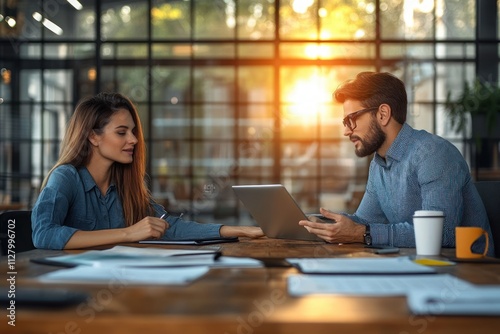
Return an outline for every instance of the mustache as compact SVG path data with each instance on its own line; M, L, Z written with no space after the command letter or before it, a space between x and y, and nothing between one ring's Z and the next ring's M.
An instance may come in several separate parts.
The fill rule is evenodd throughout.
M349 135L349 138L352 142L352 140L356 140L361 141L361 138L360 137L355 135L351 135L350 137Z

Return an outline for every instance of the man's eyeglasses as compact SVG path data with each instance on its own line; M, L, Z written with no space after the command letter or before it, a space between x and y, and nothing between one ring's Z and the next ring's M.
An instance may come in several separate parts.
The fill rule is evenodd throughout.
M370 112L373 111L378 110L379 107L369 107L371 108L367 108L359 110L346 116L343 120L343 125L347 127L352 131L357 127L356 120L360 115L366 112Z

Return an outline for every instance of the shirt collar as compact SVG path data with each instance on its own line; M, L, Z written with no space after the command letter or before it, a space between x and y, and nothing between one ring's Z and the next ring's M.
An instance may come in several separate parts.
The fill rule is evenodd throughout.
M396 138L389 148L386 155L385 159L381 157L378 153L375 153L374 161L380 165L384 167L390 167L393 161L401 161L406 153L407 151L408 145L411 141L412 131L413 129L406 123L404 123Z
M81 167L78 171L79 174L83 182L84 186L85 192L87 192L91 190L97 186L93 178L90 173L86 167ZM114 183L111 183L110 188L108 191L115 187Z

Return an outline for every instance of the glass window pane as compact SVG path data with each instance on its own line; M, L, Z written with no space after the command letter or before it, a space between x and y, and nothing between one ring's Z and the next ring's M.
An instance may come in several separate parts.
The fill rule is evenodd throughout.
M151 11L152 39L166 39L170 40L181 39L185 39L189 38L191 34L190 17L190 2L182 0L154 0Z
M249 141L241 142L238 146L237 154L238 156L238 164L234 170L234 174L246 177L254 176L257 177L270 177L273 175L274 165L274 154L272 136L258 141Z
M29 43L24 43L20 45L18 50L19 50L21 56L28 59L36 59L41 58L42 52L42 44L40 43L31 42Z
M152 83L153 101L161 101L173 106L190 101L189 95L190 93L190 68L186 66L174 66L170 67L162 66L157 66L152 69Z
M235 45L231 43L217 44L205 44L197 43L193 45L193 54L194 58L235 58L235 51L236 53Z
M350 40L371 39L375 39L375 1L371 1L344 0L342 1L321 1L321 5L318 11L320 23L320 39L339 39Z
M20 70L20 101L31 101L33 102L42 100L42 70Z
M153 107L153 126L152 137L156 139L187 139L190 135L190 116L187 107L184 105L177 105L167 106L161 105Z
M217 175L230 175L229 172L233 169L236 164L234 157L234 142L219 142L206 140L202 142L194 142L193 145L194 158L192 161L193 175L204 176L212 174Z
M189 175L189 170L190 162L189 158L190 154L190 145L188 142L180 140L155 140L148 149L152 155L152 166L151 170L153 176L172 177Z
M76 84L76 88L78 91L78 96L89 96L95 94L96 88L95 90L97 72L95 67L82 66L82 67L78 69L77 73L77 77L78 83Z
M191 44L170 44L152 43L152 59L189 59L192 55L192 48Z
M20 0L18 1L2 1L0 27L0 37L9 39L14 42L16 38L22 39L35 40L40 39L42 35L42 23L33 18L33 13L42 13L42 3L38 1L26 0ZM22 43L16 44L15 46L16 50Z
M274 2L263 0L237 0L238 12L238 39L248 39L257 40L274 38L275 29L274 14Z
M236 19L235 14L236 6L234 0L213 0L209 1L203 0L193 0L194 4L194 39L231 39L235 37L235 31Z
M248 104L250 105L243 105L239 106L239 114L238 123L239 129L238 136L243 139L264 140L271 140L274 136L275 131L274 124L273 105Z
M329 107L332 102L332 93L338 86L342 82L353 77L360 68L350 67L329 67L303 66L287 67L281 67L280 76L280 100L283 104L280 111L281 123L281 129L283 138L292 138L296 139L300 138L307 139L318 135L318 126L329 114ZM334 131L326 136L335 136Z
M95 55L95 45L90 43L60 43L55 44L44 44L44 57L51 59L87 59Z
M133 44L103 43L101 50L101 55L103 59L121 59L126 58L130 59L133 58L140 59L144 59L148 57L148 44L141 44L131 43Z
M457 58L467 58L473 60L476 54L475 49L475 45L472 43L456 43L458 44L448 43L445 44L441 43L436 43L436 55L438 59Z
M316 176L318 172L317 166L318 164L318 147L317 142L309 143L299 143L289 142L283 144L281 163L284 179L291 178L309 176Z
M234 89L235 71L234 67L224 67L213 66L209 67L194 67L194 83L193 81L194 99L195 102L234 102Z
M272 66L240 66L238 69L238 97L241 102L257 103L264 102L274 102L274 74Z
M381 22L380 26L381 30L381 37L389 39L393 38L400 39L428 39L433 38L434 34L435 24L437 20L434 16L434 1L410 1L388 0L381 0L380 4ZM436 12L441 13L437 9Z
M237 54L238 58L248 59L251 58L273 58L275 53L274 50L274 45L265 43L266 44L258 43L247 43L243 44L237 44Z
M280 55L285 58L314 59L354 59L371 58L375 57L375 48L373 44L361 43L280 43Z
M317 11L318 5L317 0L304 1L286 0L282 0L280 3L279 13L280 21L279 34L281 39L318 39L318 28Z
M193 137L199 139L231 139L235 137L235 130L234 107L227 105L203 105L201 106L195 106L194 110L193 125Z
M386 44L382 44L381 49L381 56L384 58L408 58L412 59L419 58L425 58L430 59L434 58L434 51L435 49L433 44L413 43L404 43L398 44L388 43Z
M476 31L476 8L475 1L466 1L447 0L443 1L437 1L436 4L442 4L444 8L437 8L438 12L438 15L442 15L439 20L436 21L436 38L441 40L446 39L471 39L475 37Z
M409 117L407 121L413 127L417 129L422 129L434 134L434 114L433 110L432 105L423 104L419 103L414 103L409 111Z
M102 2L101 29L101 40L114 39L119 39L123 40L130 39L143 39L147 37L149 21L148 8L148 1L145 0L141 1L133 1L135 2L126 1Z
M145 101L148 97L148 71L147 67L135 66L119 66L115 67L109 66L103 66L102 71L102 77L101 79L103 91L117 91L136 101Z
M45 101L56 102L60 102L71 101L71 95L73 92L73 73L68 70L45 70L43 73L43 77L44 81L43 86L43 92Z

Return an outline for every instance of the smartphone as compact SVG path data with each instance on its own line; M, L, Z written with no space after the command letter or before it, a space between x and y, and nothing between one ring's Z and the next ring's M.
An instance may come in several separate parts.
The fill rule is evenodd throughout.
M397 247L390 246L384 245L372 245L370 246L365 246L365 248L370 248L375 249L374 253L377 254L390 254L399 253L400 249Z
M307 214L307 217L315 217L320 219L327 223L335 223L336 221L332 219L326 217L321 214Z

